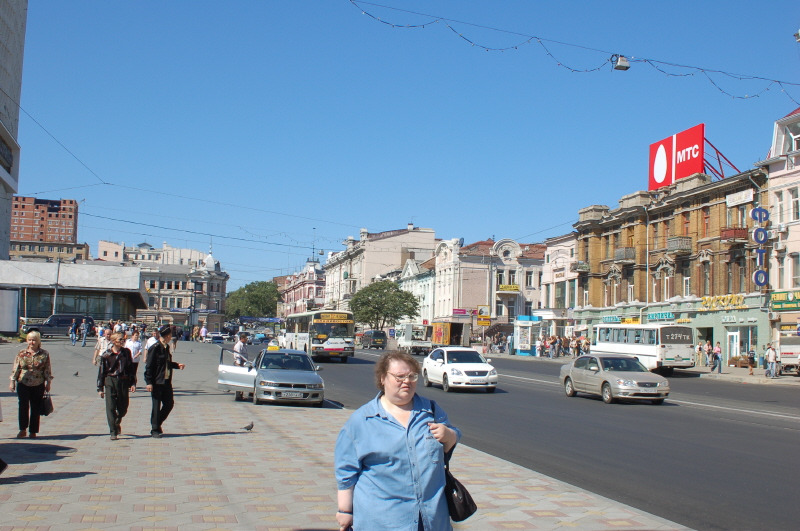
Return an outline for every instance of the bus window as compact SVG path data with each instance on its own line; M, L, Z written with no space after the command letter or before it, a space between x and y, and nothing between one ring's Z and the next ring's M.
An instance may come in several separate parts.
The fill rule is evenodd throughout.
M655 337L656 339L656 330L643 330L643 343L649 345L656 345Z
M606 342L610 341L610 329L606 328L600 328L598 333L598 337L599 341L604 342Z
M640 338L641 330L639 329L631 329L627 331L627 343L632 344L637 344L641 342L641 336Z

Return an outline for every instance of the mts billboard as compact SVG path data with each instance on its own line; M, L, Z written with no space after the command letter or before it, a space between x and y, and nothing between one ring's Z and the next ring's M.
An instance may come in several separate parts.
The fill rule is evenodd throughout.
M704 171L704 124L700 124L650 145L649 164L649 190L654 190L672 184L677 180Z

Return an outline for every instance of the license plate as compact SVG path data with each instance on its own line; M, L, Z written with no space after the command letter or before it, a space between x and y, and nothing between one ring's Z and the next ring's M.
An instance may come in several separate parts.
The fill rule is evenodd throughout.
M474 379L470 379L470 383L475 384L486 384L488 380L484 379L476 379L472 378Z
M280 395L284 398L302 398L303 394L302 392L295 392L285 391Z
M639 392L641 393L654 394L658 394L659 391L655 388L641 388Z

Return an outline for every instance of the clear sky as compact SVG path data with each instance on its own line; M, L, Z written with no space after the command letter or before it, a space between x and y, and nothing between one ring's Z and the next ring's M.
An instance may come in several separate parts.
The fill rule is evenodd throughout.
M800 85L780 85L640 61L648 59L800 84L800 46L792 36L800 26L800 4L795 0L700 2L473 0L377 0L382 5L444 17L419 29L394 28L360 12L400 25L429 24L434 18L346 0L188 1L30 0L23 77L19 142L22 147L19 193L48 199L73 198L80 201L79 239L96 251L98 239L207 249L209 245L231 277L228 290L298 270L314 249L342 250L341 241L364 227L373 232L403 228L408 223L435 229L438 238L513 238L529 243L569 232L580 208L596 203L615 207L620 196L647 188L648 145L699 123L706 123L706 136L742 171L767 157L774 121L800 106ZM608 61L613 52L632 59L630 71L613 71Z

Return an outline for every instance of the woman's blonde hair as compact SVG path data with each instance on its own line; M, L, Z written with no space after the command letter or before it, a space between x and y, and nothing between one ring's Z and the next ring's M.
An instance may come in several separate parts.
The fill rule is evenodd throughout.
M39 331L33 331L29 332L26 336L26 340L33 338L36 342L37 346L41 346L41 335Z

